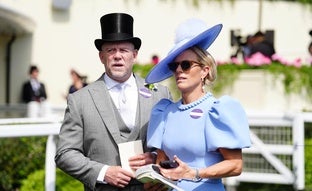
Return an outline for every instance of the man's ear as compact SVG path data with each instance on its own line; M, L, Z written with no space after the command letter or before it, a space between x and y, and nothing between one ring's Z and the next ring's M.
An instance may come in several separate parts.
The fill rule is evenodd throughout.
M133 52L133 62L135 63L137 59L138 54L138 50L136 48Z
M101 51L99 51L99 57L102 63L105 63L103 62L104 58L104 53Z

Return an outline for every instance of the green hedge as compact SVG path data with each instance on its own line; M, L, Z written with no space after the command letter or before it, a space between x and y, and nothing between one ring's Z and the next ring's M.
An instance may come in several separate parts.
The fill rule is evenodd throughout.
M77 180L66 174L58 168L56 171L56 191L83 191L83 184ZM23 180L22 183L20 191L41 191L45 189L44 180L45 182L45 172L42 168L42 170L38 170L28 176L27 179Z
M15 190L19 188L23 179L27 178L27 176L38 169L43 169L45 161L45 148L47 137L24 137L20 138L10 138L0 139L0 178L0 191L8 191Z

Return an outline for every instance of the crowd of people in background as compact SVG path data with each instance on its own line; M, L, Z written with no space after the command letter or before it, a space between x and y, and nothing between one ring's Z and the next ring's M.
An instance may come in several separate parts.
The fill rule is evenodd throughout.
M27 104L27 112L26 116L29 117L43 117L48 115L49 111L47 99L48 98L46 88L44 83L39 80L39 68L35 65L31 65L29 68L29 79L24 82L22 86L21 97L21 101L26 104ZM64 95L65 100L69 94L73 93L82 88L88 85L87 80L87 76L80 75L76 70L72 69L70 71L70 76L72 81L71 84L68 89L66 95Z
M241 54L243 61L248 63L249 59L256 55L257 56L261 55L261 56L266 58L269 60L275 60L281 56L277 54L277 53L274 46L274 40L273 31L266 31L264 34L262 31L258 31L254 34L252 35L248 35L245 37L240 36L242 35L235 35L235 31L233 31L231 35L232 40L231 41L231 45L233 48L233 54L231 55L231 59L232 61L236 61L240 56ZM312 40L308 44L307 50L308 52L308 58L302 62L312 65ZM310 37L312 38L312 30L310 30L309 33ZM258 58L260 57L255 57Z
M267 38L266 40L265 35L263 32L259 31L254 34L255 35L249 36L248 35L245 46L243 46L243 54L244 58L246 58L250 57L258 52L267 57L271 59L272 57L275 53L275 49L272 41L271 43Z
M266 34L261 31L257 31L256 33L252 35L247 35L244 39L243 37L239 35L237 36L233 36L234 40L233 39L232 45L235 49L233 55L232 53L231 58L237 58L241 54L243 61L245 61L255 55L260 53L260 54L269 59L272 59L272 57L276 52L274 46L274 42L273 35L271 39L269 39L266 35Z

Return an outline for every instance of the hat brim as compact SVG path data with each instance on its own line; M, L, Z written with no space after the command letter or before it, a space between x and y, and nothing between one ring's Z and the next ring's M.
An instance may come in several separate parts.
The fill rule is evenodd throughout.
M205 50L208 49L217 37L221 31L222 27L222 24L218 24L201 33L195 37L188 41L182 45L175 45L179 47L174 47L172 51L163 59L157 64L154 66L145 79L145 82L149 84L159 82L168 78L172 76L173 72L169 70L168 65L168 63L172 62L177 56L187 49L194 46L198 46Z
M135 49L139 50L141 46L141 40L139 38L135 37L131 38L121 39L96 39L94 42L96 47L100 52L102 49L102 47L103 43L108 42L123 42L121 41L131 42L134 46Z

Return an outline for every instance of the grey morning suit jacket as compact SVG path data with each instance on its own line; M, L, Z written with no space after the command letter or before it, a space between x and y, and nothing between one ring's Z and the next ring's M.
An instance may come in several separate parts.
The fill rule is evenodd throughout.
M84 88L68 96L68 101L63 123L61 128L55 161L58 167L83 183L86 190L116 191L120 190L125 191L135 191L142 190L142 184L138 185L132 184L123 189L119 189L110 185L97 183L96 180L99 173L104 164L109 165L120 165L120 161L117 144L119 143L141 139L143 143L144 150L147 151L146 144L146 135L147 127L152 107L162 98L172 98L167 88L159 85L157 91L150 91L151 94L141 94L139 90L148 90L144 85L144 80L137 76L135 76L139 92L136 121L136 125L131 132L127 129L112 100L103 79L102 75L98 80L90 84Z

